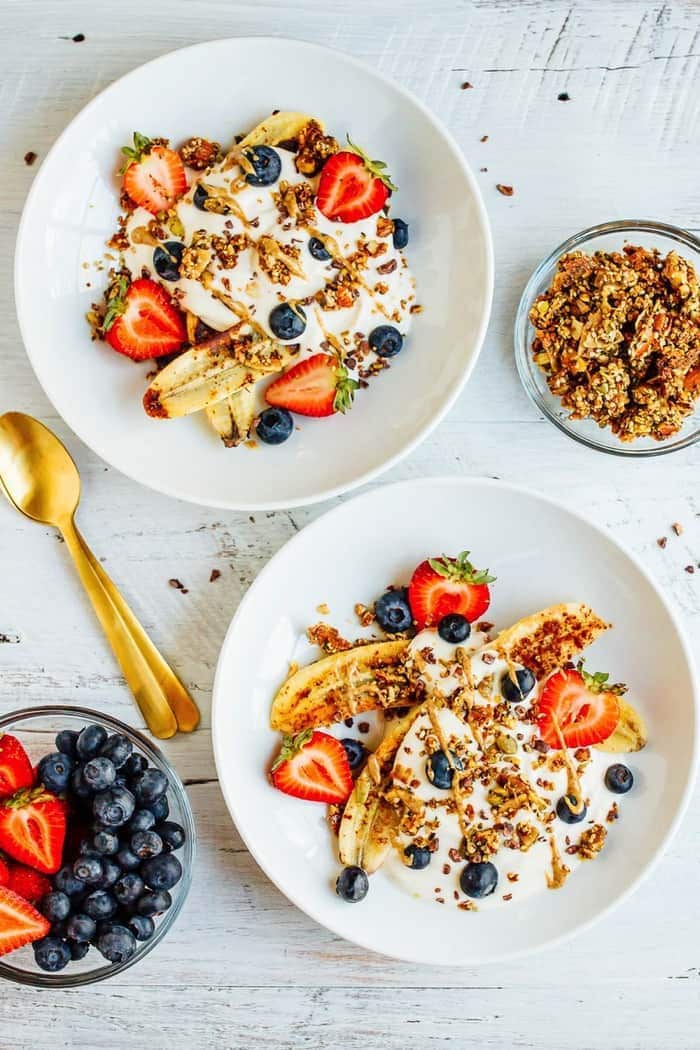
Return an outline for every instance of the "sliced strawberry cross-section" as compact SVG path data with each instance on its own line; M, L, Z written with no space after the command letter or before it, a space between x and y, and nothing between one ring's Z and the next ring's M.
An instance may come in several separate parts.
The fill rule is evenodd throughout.
M349 150L340 151L329 158L322 169L317 192L316 202L319 209L329 220L347 223L355 222L373 215L383 208L391 191L396 189L386 171L386 165L383 161L373 160L348 138Z
M35 782L34 772L30 761L22 745L17 738L9 734L0 734L0 799L10 796L20 790L31 787Z
M286 409L297 414L316 417L324 417L339 412L344 413L352 404L354 392L360 386L357 381L349 377L347 370L336 358L324 353L318 353L298 363L269 385L265 395L268 404Z
M612 735L619 721L620 711L618 698L626 689L621 685L608 685L609 674L599 673L591 674L584 670L580 661L576 668L569 668L557 671L547 679L537 702L537 724L541 738L553 749L584 747L600 743Z
M0 955L4 955L45 936L49 932L50 924L27 900L5 887L0 887Z
M51 874L60 869L66 830L66 803L39 786L32 790L21 792L3 801L0 807L0 848L10 857L42 873Z
M293 737L285 735L280 753L271 769L271 779L274 786L284 793L304 800L329 803L341 803L346 801L353 789L353 779L345 749L338 739L319 731L307 730Z
M469 560L469 551L464 551L455 558L444 556L423 561L414 572L409 585L408 598L414 620L419 628L437 625L442 618L449 614L459 613L472 623L484 615L490 603L489 583L496 579L485 570L476 570Z
M128 277L121 275L111 287L102 328L106 340L112 348L136 361L159 357L181 349L187 338L186 327L182 314L174 307L168 294L159 284L146 278L140 278L129 284Z
M174 151L159 143L154 143L147 137L138 132L133 133L133 146L122 147L122 152L127 158L121 170L124 177L124 189L133 202L155 214L168 210L187 190L187 180L185 170L179 155Z

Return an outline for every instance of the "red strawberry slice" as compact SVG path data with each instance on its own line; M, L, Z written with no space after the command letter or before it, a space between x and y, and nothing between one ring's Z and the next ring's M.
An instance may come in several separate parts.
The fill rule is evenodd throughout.
M34 771L27 755L19 740L10 734L2 734L0 738L0 798L5 798L14 794L18 791L33 786L35 782Z
M0 847L10 857L40 872L48 874L56 872L61 865L62 854L66 831L66 804L60 799L46 792L42 786L33 790L21 792L4 801L0 807Z
M265 396L269 404L306 416L323 417L339 412L343 413L351 407L355 390L359 388L359 383L349 377L347 370L336 358L326 354L318 353L294 366L272 383L267 389Z
M537 723L541 738L553 749L584 747L602 742L613 733L619 721L620 711L617 697L625 688L619 685L607 686L608 674L588 674L580 662L577 669L571 668L557 671L547 679L537 703Z
M293 737L285 735L280 753L272 767L271 774L272 784L281 791L297 798L324 803L341 803L346 801L353 789L353 779L345 749L336 738L318 731L307 730Z
M146 278L137 279L129 285L126 278L122 276L117 279L108 300L103 326L106 340L112 348L136 361L159 357L180 349L187 339L185 323L182 315L172 304L169 296L159 284Z
M4 859L0 856L0 887L6 886L10 886L10 870Z
M163 145L154 143L144 135L135 132L133 138L133 147L123 147L122 152L127 159L120 172L124 177L124 189L134 203L145 208L154 214L167 210L183 195L187 188L186 174L182 161L177 153Z
M458 612L471 622L478 620L486 611L490 602L490 592L487 584L494 581L495 577L489 575L487 570L476 570L469 560L469 551L464 551L456 558L445 557L429 559L421 563L414 572L408 588L408 598L414 620L419 628L437 625L444 616Z
M31 903L36 904L48 893L52 891L52 885L47 877L23 865L13 864L9 867L8 880L5 884L11 890Z
M45 936L50 931L50 923L30 903L14 892L4 887L0 889L0 955L6 954Z
M317 193L316 203L320 211L330 220L349 223L366 218L379 212L385 204L391 191L397 189L386 172L386 163L372 159L347 138L350 149L336 153L327 160L321 172Z

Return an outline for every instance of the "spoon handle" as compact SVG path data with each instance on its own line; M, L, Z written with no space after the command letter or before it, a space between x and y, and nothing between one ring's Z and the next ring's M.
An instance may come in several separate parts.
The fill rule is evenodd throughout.
M151 640L122 595L87 545L76 526L76 534L93 570L113 604L124 621L141 653L161 687L174 714L181 732L192 732L200 722L200 713L196 704L187 690Z
M169 738L177 732L177 722L162 687L146 661L128 627L107 592L103 587L82 546L72 518L66 518L58 525L99 620L146 723L153 735L161 739Z

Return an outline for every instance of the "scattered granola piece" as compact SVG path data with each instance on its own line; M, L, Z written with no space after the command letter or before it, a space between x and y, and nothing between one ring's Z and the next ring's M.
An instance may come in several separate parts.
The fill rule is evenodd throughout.
M657 539L657 543L660 548L664 549L667 545L667 538L665 537L661 537Z
M322 615L328 615L330 611L329 606L325 603L320 603L316 608L317 612Z
M677 536L680 536L683 532L683 526L678 522L674 522L672 525L672 529Z
M214 582L221 577L221 571L217 569L212 569L209 580L210 583Z
M692 564L688 564L685 568L685 572L689 574L694 574L695 570L695 566Z
M557 99L560 101L569 101L571 100L570 95L566 92L562 92L558 94Z
M469 82L468 81L464 81L461 85L461 89L463 90L472 89L473 85Z
M502 195L510 197L514 194L514 189L512 186L503 184L496 184L497 189Z
M28 166L32 166L36 160L38 156L36 152L29 150L24 156L24 163Z
M489 138L489 136L485 134L480 138L480 142L483 143L487 142Z

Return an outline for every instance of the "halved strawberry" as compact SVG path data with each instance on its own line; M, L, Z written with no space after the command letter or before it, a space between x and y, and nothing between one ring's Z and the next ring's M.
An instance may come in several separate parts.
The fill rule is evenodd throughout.
M21 864L13 864L9 867L7 887L31 903L36 904L48 893L52 891L52 885L47 877Z
M6 954L47 935L50 929L50 922L36 910L30 903L14 892L4 887L0 889L0 955Z
M330 220L348 223L363 219L379 212L386 202L391 190L397 189L386 172L386 165L383 161L372 160L348 138L349 150L341 151L328 158L321 172L316 199L319 210Z
M60 868L66 831L66 802L40 788L20 792L0 804L0 847L10 857L40 872L48 874L56 872Z
M272 767L271 774L272 784L281 791L294 797L311 801L330 803L344 803L353 789L353 779L345 749L336 738L318 731L307 730L294 737L285 735L280 753Z
M142 277L129 284L126 277L120 276L112 287L103 324L105 338L112 348L136 361L159 357L180 349L187 339L186 326L182 315L173 305L166 291L158 283Z
M456 558L446 557L429 559L421 563L414 572L409 585L408 598L414 620L419 628L437 625L442 618L451 613L459 613L471 622L478 620L486 611L490 602L490 592L487 584L494 581L495 577L489 575L487 570L476 570L469 560L469 551L464 551Z
M268 386L265 396L268 403L305 416L324 417L339 412L344 413L352 404L355 390L359 388L359 383L349 377L347 370L336 358L324 353L318 353L294 366Z
M9 886L10 882L10 870L5 860L0 856L0 887L5 886Z
M5 798L23 789L33 786L35 779L33 768L25 750L17 738L9 734L1 734L0 739L0 798Z
M167 210L183 195L187 188L187 180L185 170L178 153L160 144L154 144L148 137L134 131L133 140L133 147L123 147L122 152L127 158L120 172L124 177L124 188L131 200L155 214Z
M583 669L583 664L579 663L576 669L572 668L557 671L547 679L537 702L537 724L541 738L552 748L561 750L562 746L576 748L597 744L607 739L614 731L619 721L620 711L617 697L624 691L624 686L618 685L607 686L609 675L602 673L590 674Z

